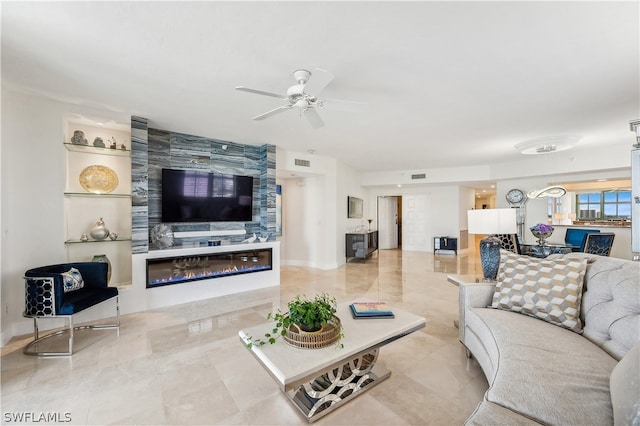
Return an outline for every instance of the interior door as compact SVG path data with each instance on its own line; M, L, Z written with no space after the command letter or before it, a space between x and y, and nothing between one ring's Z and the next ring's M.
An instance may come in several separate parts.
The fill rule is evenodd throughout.
M382 196L378 198L378 215L379 249L398 249L398 200L396 196Z
M429 225L431 220L430 211L430 194L417 194L413 195L403 195L402 200L402 250L425 251L430 251L430 242L431 233Z

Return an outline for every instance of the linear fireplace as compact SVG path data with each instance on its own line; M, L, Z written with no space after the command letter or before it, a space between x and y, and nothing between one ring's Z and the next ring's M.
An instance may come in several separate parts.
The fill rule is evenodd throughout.
M262 249L215 253L200 255L170 257L146 260L147 283L146 288L152 288L166 285L179 284L199 280L225 277L242 274L272 270L272 248L266 248Z

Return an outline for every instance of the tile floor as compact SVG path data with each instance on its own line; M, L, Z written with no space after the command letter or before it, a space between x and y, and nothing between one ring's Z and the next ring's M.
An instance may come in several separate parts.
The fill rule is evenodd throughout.
M76 332L76 353L72 358L42 359L24 356L21 351L29 336L15 339L2 349L1 366L2 424L17 423L14 416L26 413L56 415L67 424L118 425L142 424L265 425L307 424L298 412L238 339L237 330L265 322L266 314L298 294L312 295L325 290L342 302L364 297L388 301L392 305L427 318L427 327L382 348L379 360L393 373L389 379L317 421L317 425L461 425L480 400L488 385L477 363L466 358L452 322L458 317L457 287L447 282L446 274L472 274L480 270L475 254L464 255L440 254L383 250L365 263L350 263L338 269L326 271L300 267L282 267L280 287L122 316L119 336L112 330Z

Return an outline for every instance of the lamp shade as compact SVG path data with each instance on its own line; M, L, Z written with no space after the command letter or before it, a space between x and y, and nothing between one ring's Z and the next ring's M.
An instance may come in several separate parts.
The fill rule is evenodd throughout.
M501 245L500 241L494 234L514 234L517 232L516 213L516 209L506 208L508 209L490 209L470 210L467 212L468 220L468 232L471 234L487 234L490 235L480 241L480 255L484 279L492 281L496 279L500 262L500 249Z
M472 234L512 234L517 233L516 213L516 209L508 208L502 209L482 209L470 210L467 212L468 224L468 232Z

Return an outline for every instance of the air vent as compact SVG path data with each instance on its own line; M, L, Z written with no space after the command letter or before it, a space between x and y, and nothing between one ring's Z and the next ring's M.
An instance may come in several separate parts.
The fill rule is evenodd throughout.
M306 167L310 167L310 161L308 160L299 159L295 159L295 165L297 166Z
M426 179L426 174L424 173L420 173L422 174L412 174L411 177L412 180L421 179Z

